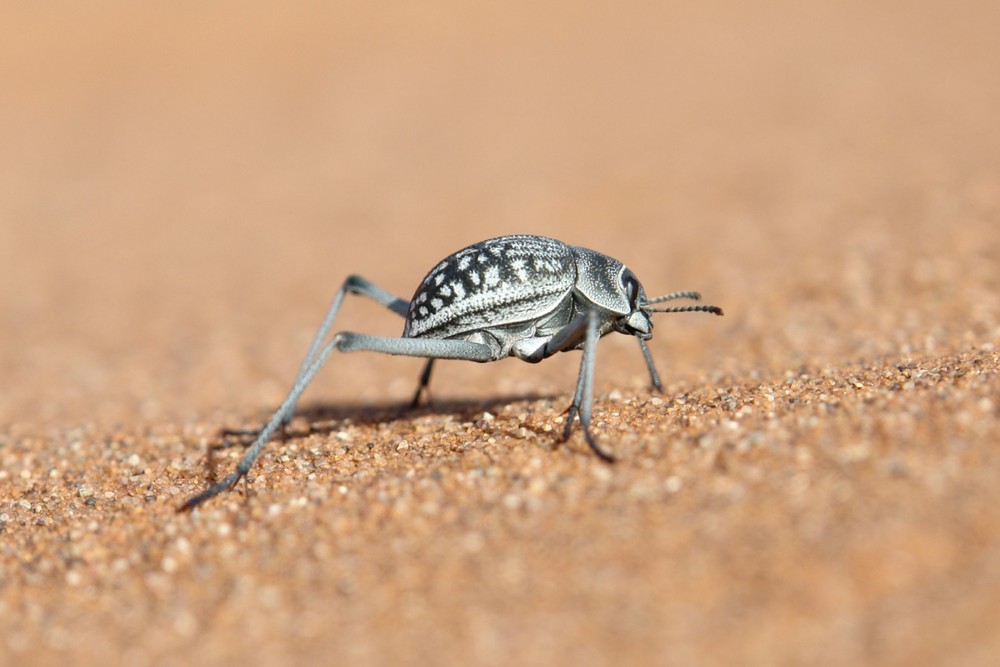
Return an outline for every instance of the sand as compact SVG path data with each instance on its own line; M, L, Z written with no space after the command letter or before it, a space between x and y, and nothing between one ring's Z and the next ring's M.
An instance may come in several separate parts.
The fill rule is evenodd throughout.
M228 2L200 3L11 3L0 16L0 664L916 665L990 665L1000 653L1000 78L996 3L840 3L827 8L790 3L516 3L512 5ZM651 295L695 288L727 315L661 315L650 346L666 388L653 393L636 342L612 335L598 345L593 431L619 462L602 464L577 433L559 443L580 357L567 353L541 363L439 363L427 405L407 408L422 362L369 354L335 355L306 394L284 440L272 442L244 485L186 514L179 503L231 469L243 449L220 435L227 428L257 429L282 400L329 300L346 275L358 272L406 299L438 260L471 242L516 231L543 234L608 253L630 265ZM372 303L348 301L337 328L397 336L403 320Z

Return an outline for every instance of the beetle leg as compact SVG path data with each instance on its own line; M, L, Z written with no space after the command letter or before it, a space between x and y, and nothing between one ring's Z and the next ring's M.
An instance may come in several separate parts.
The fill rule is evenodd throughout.
M420 400L422 394L427 393L429 399L429 390L428 386L434 362L434 358L432 358L427 360L419 379L418 387L410 404L411 409L418 407Z
M341 332L336 334L324 345L317 350L309 363L304 365L284 401L261 431L237 466L235 471L222 480L187 500L178 510L190 510L205 501L231 488L247 475L270 438L293 410L299 398L318 372L333 350L350 351L366 350L396 355L430 358L445 358L484 362L494 360L495 354L489 346L458 340L424 339L384 337L350 332Z
M599 317L596 311L591 310L579 316L555 334L545 348L545 357L558 351L575 348L582 340L583 346L580 369L573 399L568 411L562 440L569 438L574 420L578 416L587 443L597 456L607 462L614 462L614 457L602 449L597 443L589 427L591 418L593 399L592 394L596 352L596 345L599 338Z
M655 366L654 361L648 347L646 340L637 336L638 341L644 357L650 376L652 385L655 390L661 393L664 392L660 377Z
M407 314L409 303L359 275L351 275L345 281L333 298L321 324L313 338L308 351L299 369L296 379L301 378L313 362L322 343L327 337L333 322L341 306L345 294L349 293L364 296L382 305L403 317ZM284 418L284 424L290 423L295 411L294 403Z

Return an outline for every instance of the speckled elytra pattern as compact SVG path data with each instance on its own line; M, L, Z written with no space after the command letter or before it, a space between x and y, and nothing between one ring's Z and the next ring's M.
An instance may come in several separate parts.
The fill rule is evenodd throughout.
M554 239L530 235L510 235L474 244L449 256L428 273L412 298L403 333L404 337L450 338L488 327L500 327L537 318L549 312L568 296L578 278L572 247Z

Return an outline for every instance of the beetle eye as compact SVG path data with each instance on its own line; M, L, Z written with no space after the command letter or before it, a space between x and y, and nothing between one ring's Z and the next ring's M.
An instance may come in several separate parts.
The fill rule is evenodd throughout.
M629 275L624 276L623 282L626 295L630 304L634 307L639 290L639 284L635 277L629 274Z

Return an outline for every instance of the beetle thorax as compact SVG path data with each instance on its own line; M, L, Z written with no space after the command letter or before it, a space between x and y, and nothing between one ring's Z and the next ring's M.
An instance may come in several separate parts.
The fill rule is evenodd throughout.
M573 247L577 267L576 289L589 303L589 307L595 307L600 311L607 330L614 330L624 334L647 338L651 336L652 324L649 315L642 307L646 300L645 292L633 272L621 262L611 257L586 248Z

